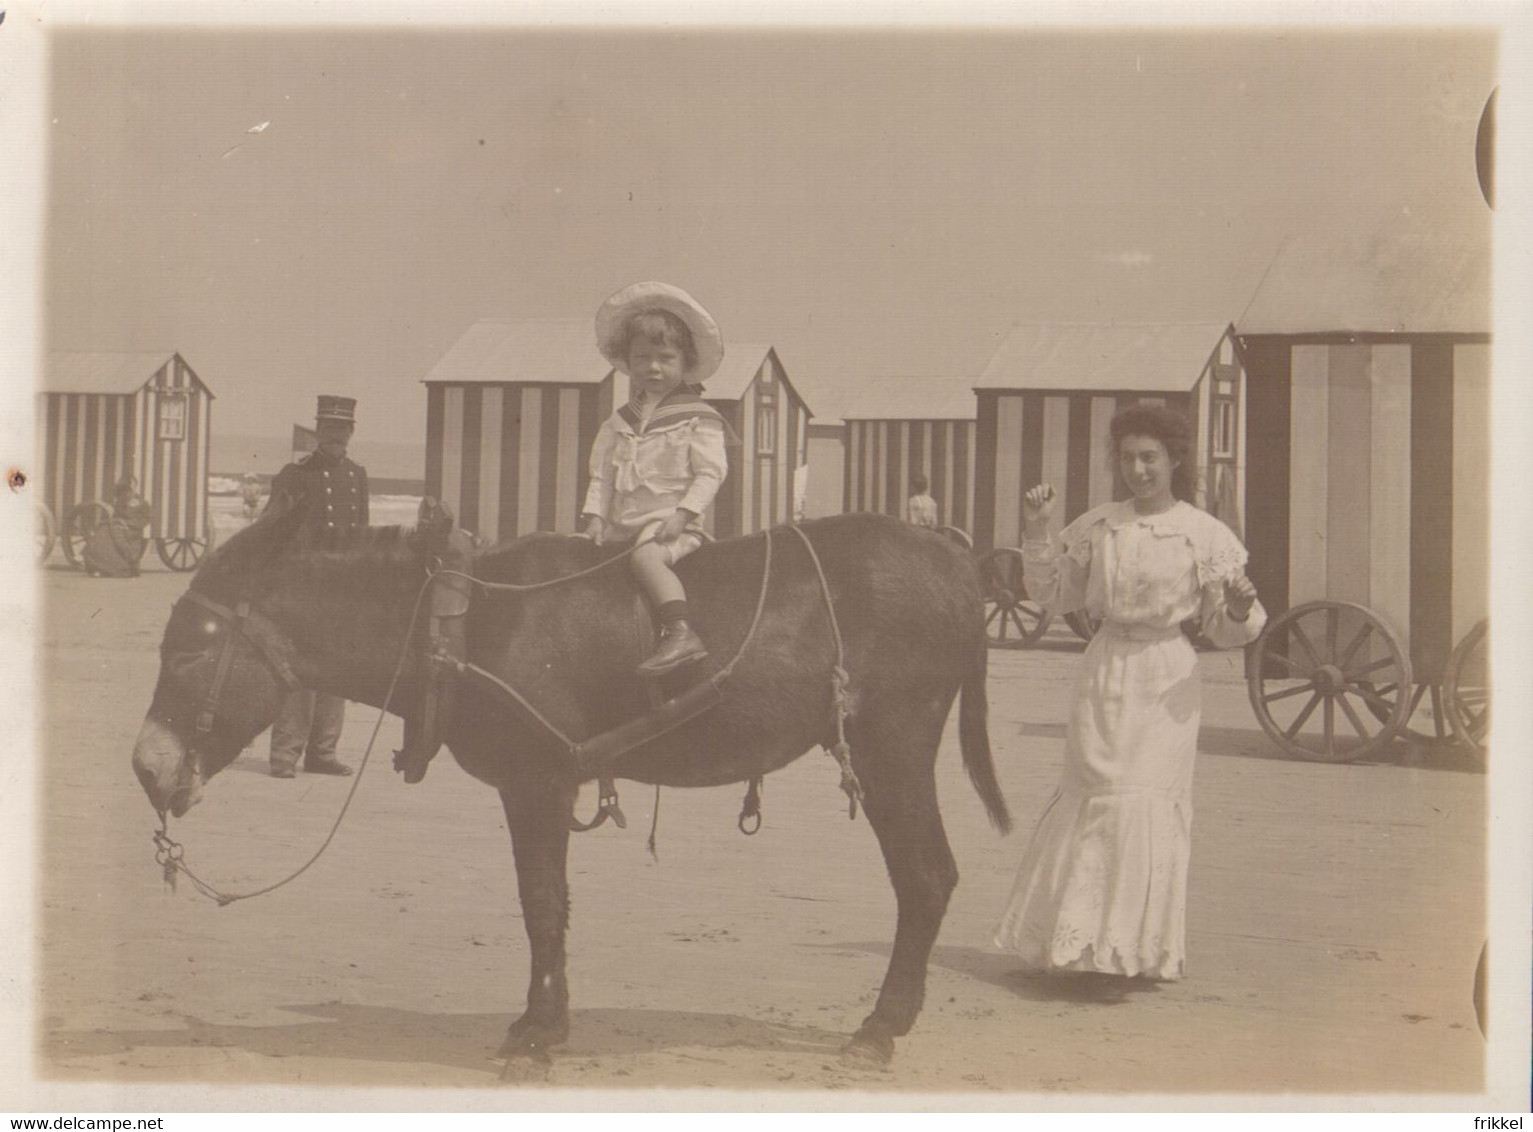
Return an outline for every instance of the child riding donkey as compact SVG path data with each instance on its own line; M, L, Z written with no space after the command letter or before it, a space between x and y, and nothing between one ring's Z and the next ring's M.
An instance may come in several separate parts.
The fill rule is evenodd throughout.
M659 282L636 283L612 296L596 313L597 343L605 358L632 379L631 398L600 426L590 460L590 484L582 512L587 520L584 534L598 543L637 543L630 560L635 578L661 624L661 639L654 654L637 667L639 676L656 677L707 656L705 645L689 624L685 590L671 567L703 544L701 517L727 475L726 443L731 434L723 417L700 397L700 384L716 370L723 357L723 341L711 316L684 291Z
M590 485L582 509L584 535L600 545L634 543L629 568L660 624L660 639L654 653L636 668L637 675L652 679L707 657L707 648L689 622L685 589L672 568L704 543L701 518L727 475L726 445L735 439L723 417L700 397L701 383L717 369L724 355L721 335L709 313L683 290L663 283L643 281L621 290L604 303L596 315L596 343L608 362L631 378L631 397L600 426L590 457ZM406 748L395 759L407 782L419 782L440 745L439 720L446 715L452 686L441 674L463 655L463 622L468 603L467 562L472 553L463 544L443 537L452 526L450 514L428 505L423 505L421 526L439 547L447 573L432 589L426 691L418 726L407 720Z

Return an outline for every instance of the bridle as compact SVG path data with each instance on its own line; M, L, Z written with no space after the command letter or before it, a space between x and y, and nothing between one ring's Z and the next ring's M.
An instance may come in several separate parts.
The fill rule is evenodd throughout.
M197 591L189 590L176 602L189 601L211 613L229 628L220 650L213 679L198 711L195 725L197 740L203 739L212 732L224 688L232 663L236 636L242 636L253 644L288 692L298 689L300 685L287 659L286 653L290 646L285 636L268 618L252 610L249 599L240 599L232 610ZM194 758L198 753L199 742L194 741Z

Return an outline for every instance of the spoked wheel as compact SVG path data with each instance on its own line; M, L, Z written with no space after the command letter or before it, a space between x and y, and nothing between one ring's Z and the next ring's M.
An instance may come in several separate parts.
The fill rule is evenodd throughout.
M1070 612L1064 615L1067 625L1082 639L1089 643L1095 636L1101 624L1101 619L1094 616L1082 609Z
M1450 741L1452 735L1444 705L1443 690L1440 685L1420 684L1406 687L1403 692L1392 683L1372 685L1379 698L1367 700L1368 708L1381 723L1387 722L1386 706L1403 694L1408 699L1400 734L1415 743L1434 744Z
M207 527L204 537L176 537L156 539L156 548L161 561L171 570L179 572L191 571L196 568L211 547L212 538L211 527Z
M980 560L981 581L986 604L986 633L991 646L1007 648L1026 647L1041 638L1049 626L1051 615L1036 603L1027 600L1023 579L1022 555L1020 550L1013 548L1000 548L989 553Z
M1490 720L1490 673L1487 619L1477 623L1452 651L1445 674L1444 698L1450 723L1459 740L1483 753L1486 749Z
M1290 755L1309 760L1341 763L1366 757L1380 750L1404 728L1410 705L1412 682L1409 660L1396 635L1374 612L1351 603L1321 601L1299 605L1270 622L1247 654L1248 693L1259 722L1270 737Z
M72 565L83 569L84 563L83 552L86 544L98 525L110 519L112 512L110 506L98 501L92 501L79 504L67 512L61 539L65 556Z
M936 532L972 552L973 546L972 539L963 529L949 525L943 525L936 528Z
M57 529L52 512L45 504L39 503L35 505L35 538L36 552L35 561L40 564L49 557L57 540Z

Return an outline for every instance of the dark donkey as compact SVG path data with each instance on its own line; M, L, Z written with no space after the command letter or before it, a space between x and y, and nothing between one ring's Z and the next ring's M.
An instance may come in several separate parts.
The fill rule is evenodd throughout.
M921 1009L928 959L958 875L938 810L933 764L953 697L962 690L959 734L964 764L995 826L1008 830L1009 817L994 771L987 737L983 608L976 570L967 554L940 537L884 516L854 514L801 525L821 560L844 642L850 711L845 730L868 819L878 838L897 897L898 920L891 960L875 1007L845 1048L848 1058L887 1061ZM209 556L174 609L161 645L161 674L133 754L134 770L157 811L180 816L199 798L204 781L228 764L276 715L283 677L377 707L383 703L425 573L425 550L408 528L369 529L338 539L311 537L291 511L265 517ZM737 783L771 772L837 737L831 673L836 657L831 624L812 557L792 530L773 534L770 586L758 630L711 711L619 758L615 777L677 788ZM510 831L532 962L528 1001L500 1049L510 1072L568 1037L565 943L569 908L566 864L569 824L579 784L566 748L500 698L466 686L444 728L446 743L463 770L500 791ZM468 658L516 690L565 735L579 739L609 730L649 711L648 697L632 671L650 647L626 567L618 563L581 578L530 592L478 591L469 617ZM713 653L694 674L715 671L740 648L757 605L766 543L759 535L708 545L679 566L694 612ZM531 583L574 573L600 563L605 553L584 539L538 533L478 554L473 574L484 581ZM413 673L396 694L401 704L420 696ZM206 702L221 661L225 672L216 704Z

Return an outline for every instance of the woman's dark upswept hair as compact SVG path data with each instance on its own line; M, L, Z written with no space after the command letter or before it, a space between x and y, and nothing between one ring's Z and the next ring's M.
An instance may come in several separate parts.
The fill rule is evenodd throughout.
M1177 499L1191 502L1194 498L1197 480L1196 462L1192 450L1192 423L1181 413L1159 405L1137 404L1117 412L1110 422L1111 458L1116 466L1120 446L1125 437L1136 436L1153 438L1163 444L1169 457L1176 463L1171 476L1171 491Z

